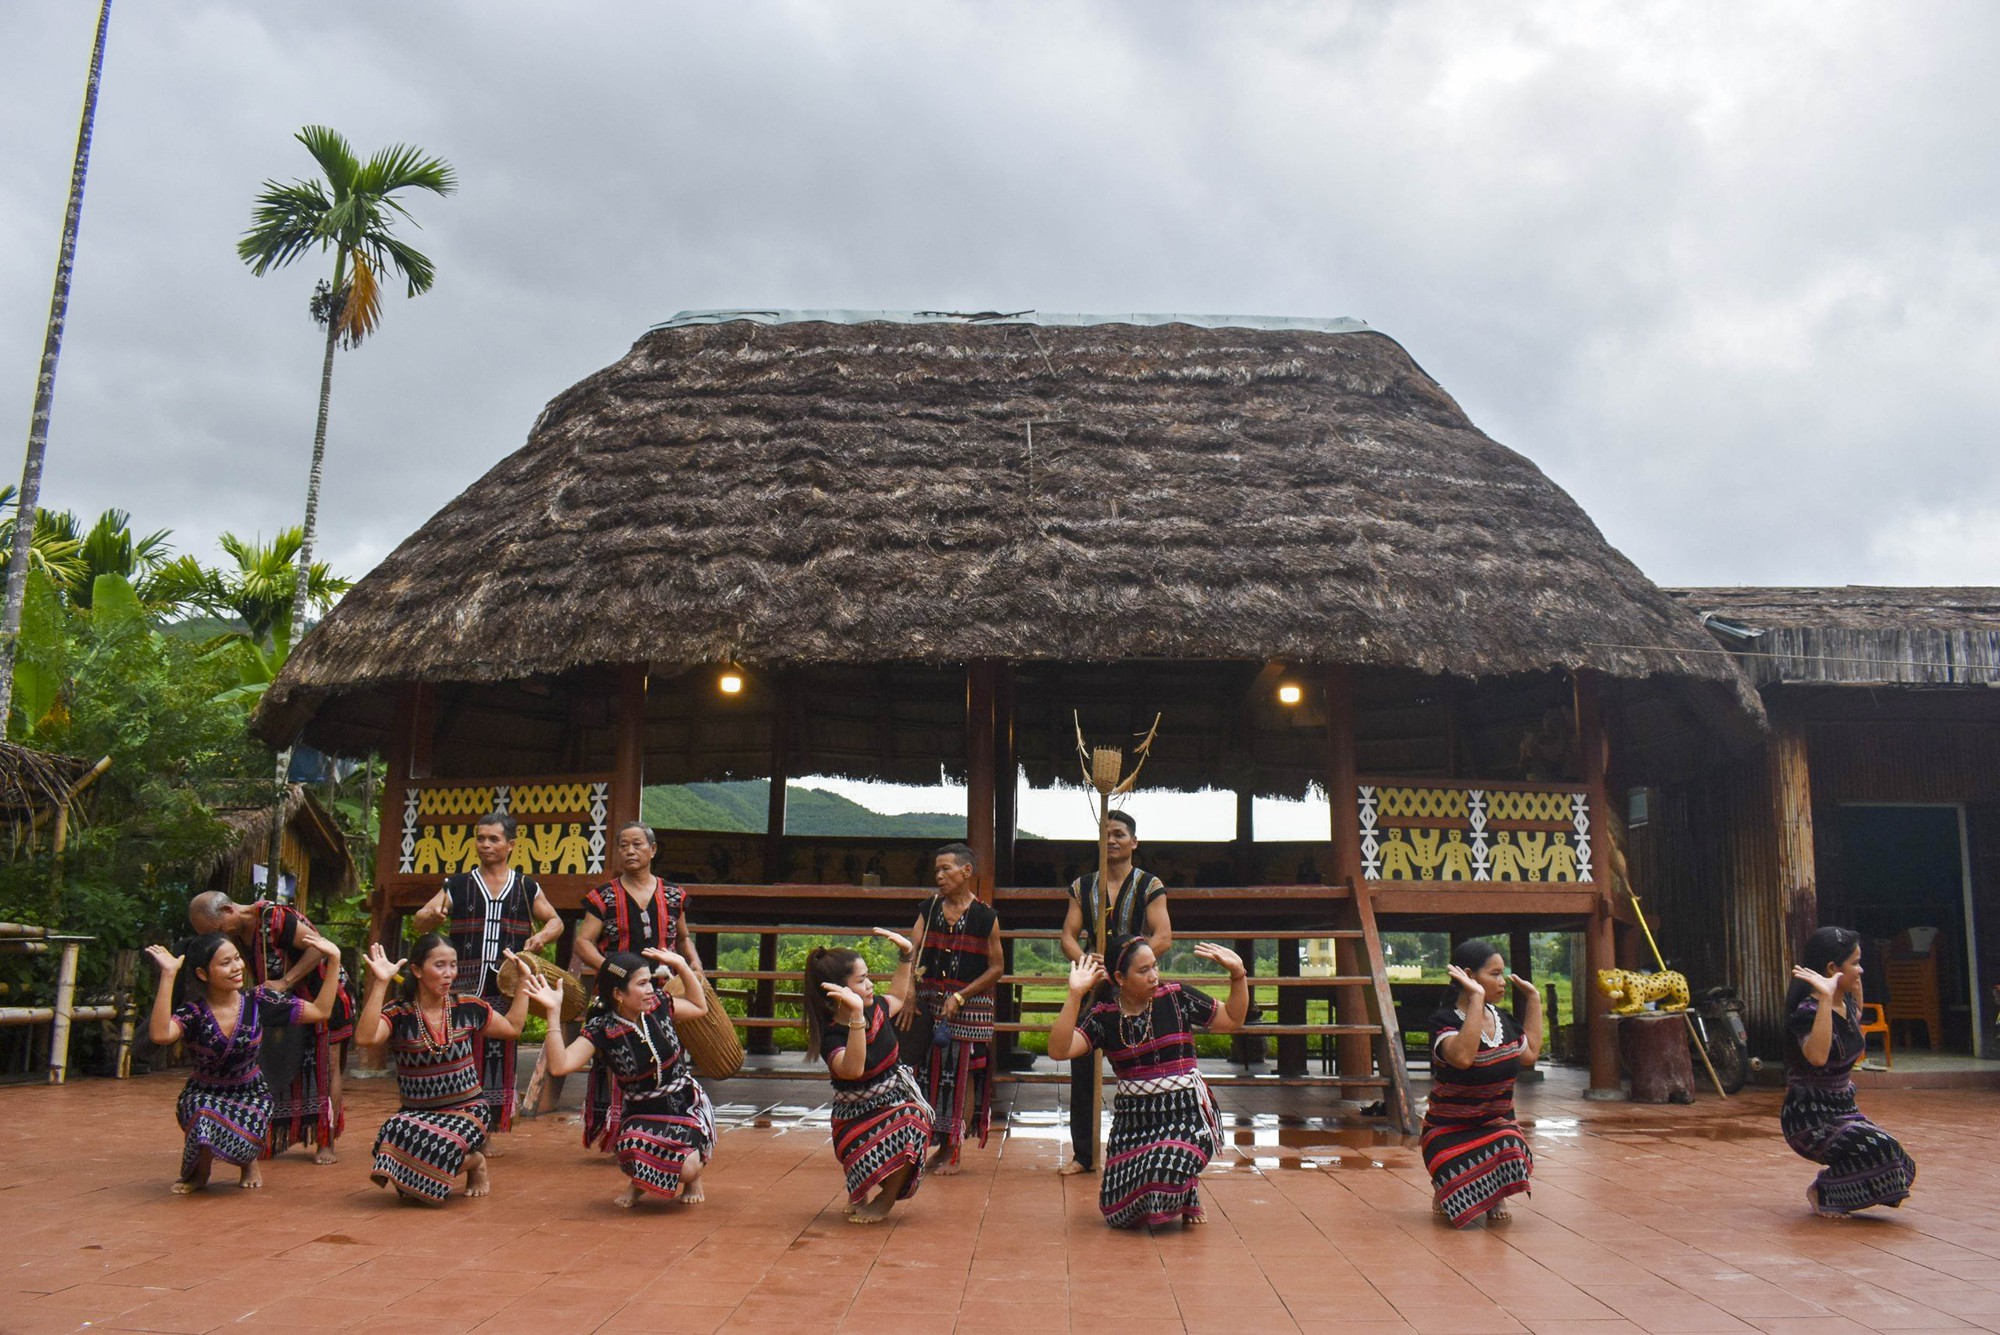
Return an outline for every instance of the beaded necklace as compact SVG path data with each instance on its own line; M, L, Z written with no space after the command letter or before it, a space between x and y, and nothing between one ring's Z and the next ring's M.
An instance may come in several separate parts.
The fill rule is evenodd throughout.
M1127 1048L1135 1048L1151 1042L1154 1036L1153 1021L1154 1002L1150 998L1139 1015L1128 1017L1121 1012L1119 1016L1119 1037L1123 1046ZM1128 1028L1133 1020L1138 1023Z
M420 991L415 1007L419 1024L419 1032L425 1050L433 1055L443 1055L450 1049L452 1037L451 1026L451 998L448 993L444 999L441 1017L441 1036L434 1037L429 1019L424 1009L422 995Z

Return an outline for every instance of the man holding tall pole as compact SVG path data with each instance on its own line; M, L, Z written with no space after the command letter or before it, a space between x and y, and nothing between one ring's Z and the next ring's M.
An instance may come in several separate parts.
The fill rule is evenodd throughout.
M1157 957L1163 960L1173 938L1165 887L1159 878L1133 865L1137 849L1136 822L1123 811L1108 810L1102 818L1100 832L1100 871L1072 882L1060 939L1063 952L1072 963L1090 953L1103 958L1108 941L1128 934L1145 938ZM1098 1053L1071 1061L1071 1123L1073 1159L1059 1171L1065 1176L1096 1170L1100 1125L1101 1078ZM1108 898L1100 892L1103 886L1116 887Z

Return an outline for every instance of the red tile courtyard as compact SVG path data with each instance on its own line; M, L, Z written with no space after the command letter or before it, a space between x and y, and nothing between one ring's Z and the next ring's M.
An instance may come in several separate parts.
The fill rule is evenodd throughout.
M1914 1198L1901 1210L1847 1222L1809 1218L1803 1192L1814 1171L1777 1138L1775 1090L1677 1108L1583 1102L1580 1075L1559 1070L1521 1097L1536 1159L1533 1196L1507 1226L1454 1233L1429 1215L1427 1183L1414 1147L1312 1118L1303 1093L1233 1093L1223 1100L1235 1141L1203 1178L1212 1223L1200 1230L1114 1234L1097 1215L1094 1178L1059 1178L1063 1136L1046 1087L1020 1088L1015 1113L958 1178L932 1180L882 1228L845 1223L840 1173L829 1149L822 1084L733 1081L716 1091L726 1125L702 1206L613 1207L622 1179L607 1159L584 1152L572 1114L545 1115L504 1140L492 1196L431 1210L400 1205L367 1181L368 1146L394 1095L390 1081L352 1084L341 1164L321 1169L297 1152L265 1166L261 1192L220 1185L189 1199L167 1192L177 1164L176 1074L0 1089L0 1190L7 1247L0 1265L0 1332L118 1331L703 1332L719 1331L1032 1332L1097 1329L1575 1334L2000 1329L2000 1097L1985 1090L1866 1091L1863 1108L1903 1139L1922 1167Z

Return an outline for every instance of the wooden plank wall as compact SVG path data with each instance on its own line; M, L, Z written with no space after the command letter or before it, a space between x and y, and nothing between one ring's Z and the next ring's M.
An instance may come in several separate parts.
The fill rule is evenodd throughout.
M1788 906L1777 758L1768 748L1742 760L1714 767L1697 780L1657 791L1652 819L1629 834L1633 882L1658 920L1662 949L1697 988L1730 981L1743 993L1754 1050L1769 1058L1780 1053L1781 1003L1795 937L1817 925L1796 893ZM1804 729L1811 789L1814 860L1818 885L1838 884L1838 805L1843 802L1964 802L1967 811L1975 916L1982 981L2000 983L2000 718L1900 719L1831 718L1825 701L1801 719L1773 701L1776 722ZM1989 987L1980 1032L1990 1036L1995 1028ZM1850 715L1868 706L1858 699L1841 703Z

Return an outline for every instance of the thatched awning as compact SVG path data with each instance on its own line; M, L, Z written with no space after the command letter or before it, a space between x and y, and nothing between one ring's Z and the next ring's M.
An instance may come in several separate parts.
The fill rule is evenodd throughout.
M1703 620L1720 643L1738 657L1751 678L1761 685L1784 683L1864 685L1989 685L2000 683L2000 587L1837 586L1833 587L1733 587L1681 589L1668 592Z
M304 639L259 709L257 729L275 743L305 733L337 749L371 725L340 719L347 700L397 682L498 682L599 664L649 661L661 673L732 660L751 666L1136 659L1337 662L1475 677L1571 668L1695 683L1758 712L1746 682L1697 625L1608 543L1575 502L1523 456L1488 439L1395 342L1354 322L738 314L685 315L646 334L622 360L555 398L526 442L409 537Z
M71 756L40 751L0 740L0 818L17 820L61 808L77 784L98 768L91 761Z
M288 784L284 812L285 825L311 858L338 866L339 876L332 892L342 896L352 895L359 887L359 871L335 820L302 784ZM215 817L230 833L232 841L194 869L195 879L208 879L225 870L231 880L248 880L248 869L269 859L272 809L271 803L214 808Z

